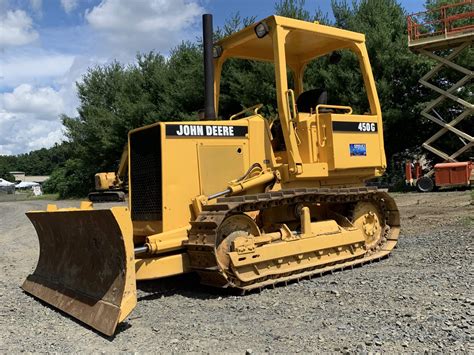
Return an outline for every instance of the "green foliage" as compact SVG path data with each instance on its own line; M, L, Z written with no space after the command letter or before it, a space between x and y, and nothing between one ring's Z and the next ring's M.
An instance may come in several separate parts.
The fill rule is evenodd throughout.
M44 148L15 156L0 156L0 177L5 174L1 172L20 171L28 175L49 175L58 166L64 163L69 157L69 153L70 145L67 143L62 143L60 144L56 144L52 147L48 149ZM9 176L13 180L5 179L10 181L14 180L13 176Z
M221 82L221 90L219 108L219 116L225 119L247 107L249 107L262 102L264 106L261 112L267 116L273 116L276 111L276 98L274 69L272 64L248 60L237 60L231 59L224 64Z
M465 5L450 6L449 5L454 5L459 4L465 2L464 0L425 0L425 8L430 12L426 12L423 17L424 22L429 23L427 26L429 30L433 31L437 31L442 30L443 26L441 22L443 17L450 17L454 16L458 14L466 13L472 11L473 7L472 2L463 4ZM450 24L454 27L459 27L468 25L472 25L472 18L462 18L454 21ZM445 7L443 10L442 11L440 7ZM442 12L444 12L444 16L443 16Z
M242 18L239 12L235 12L237 13L232 14L229 19L227 19L222 28L218 27L214 32L215 41L230 35L256 22L257 20L256 16L244 17Z
M74 157L83 160L88 161L89 165L100 170L113 170L113 162L119 157L127 139L127 134L129 130L155 121L154 117L159 113L159 106L167 106L162 97L165 89L163 75L164 57L150 53L137 57L138 65L127 67L115 62L105 66L90 69L84 77L82 82L77 84L79 98L81 103L78 110L80 116L76 118L63 116L63 123L66 128L66 133L74 148Z
M189 42L185 42L171 51L171 55L167 65L167 75L169 82L166 93L167 97L167 105L171 111L165 116L161 113L161 120L196 120L198 117L198 111L203 108L204 98L203 84L204 78L201 48L195 44Z
M273 64L249 60L235 59L229 59L224 64L221 80L220 89L219 111L218 114L221 119L228 119L231 115L236 113L247 107L252 106L258 103L263 103L264 106L261 111L264 115L271 116L275 114L276 103L275 80L273 68ZM256 16L242 18L238 12L228 19L222 28L218 28L215 32L216 39L220 39L238 31L256 22ZM202 54L199 54L198 62L202 65Z
M93 167L89 167L84 160L76 159L70 159L61 167L55 169L48 180L43 185L44 192L49 194L54 193L58 193L60 198L81 197L85 196L90 190L90 186L87 182L90 173L94 174Z
M328 24L330 23L328 14L322 12L322 10L318 7L313 15L305 8L306 0L279 0L275 5L275 14L286 17L298 19L311 22L318 21L323 24Z

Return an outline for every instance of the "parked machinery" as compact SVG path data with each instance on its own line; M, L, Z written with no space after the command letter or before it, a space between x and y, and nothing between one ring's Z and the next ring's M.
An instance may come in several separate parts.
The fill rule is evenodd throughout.
M430 191L437 187L470 186L474 180L471 175L472 167L472 161L458 161L462 159L468 159L474 145L473 126L472 121L474 110L474 104L465 97L461 97L461 92L469 92L469 87L472 83L472 63L464 68L457 59L463 54L471 50L474 37L474 21L473 0L462 0L452 4L447 4L432 10L407 16L408 45L409 49L418 54L423 55L438 63L418 81L422 84L440 96L430 101L420 113L424 118L440 126L439 130L421 145L432 154L442 163L433 166L426 172L421 173L415 162L411 168L412 162L408 161L405 169L407 182L416 184L419 191L426 192ZM439 143L449 135L456 137L457 147L453 153L440 148ZM450 84L449 80L439 76L444 71L449 71L453 77L458 77L457 81ZM440 84L435 85L437 79Z
M386 167L383 139L381 110L365 44L365 35L318 24L276 16L271 16L212 45L212 18L204 14L205 114L208 121L178 122L160 122L131 131L128 138L129 206L96 211L88 202L77 208L59 209L51 204L46 210L26 213L36 229L40 243L40 257L35 272L28 277L22 286L24 290L108 335L113 334L118 323L125 319L137 303L136 282L196 271L203 284L239 289L243 292L364 264L387 256L396 245L399 232L399 213L395 202L386 192L364 186L364 180L382 175ZM274 63L279 123L272 126L258 111L261 105L249 107L225 120L216 120L221 72L224 62L232 57ZM367 114L354 114L351 107L327 104L324 90L304 91L303 78L306 64L313 59L329 55L340 50L349 50L358 58L370 108ZM292 76L294 87L289 86L288 74Z
M435 164L432 170L432 174L423 174L422 166L419 161L407 161L405 164L405 181L408 185L415 186L421 192L429 192L437 188L468 187L474 185L474 173L472 161L464 162L459 162L441 163Z
M95 190L87 195L90 202L109 202L124 201L126 193L128 188L127 184L128 160L128 147L126 146L122 154L117 171L118 172L102 172L95 174L94 178L95 180Z

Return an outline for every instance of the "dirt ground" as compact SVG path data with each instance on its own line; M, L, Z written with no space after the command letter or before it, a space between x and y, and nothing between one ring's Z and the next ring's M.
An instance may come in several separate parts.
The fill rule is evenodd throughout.
M34 229L23 213L29 210L44 209L48 201L0 202L0 353L35 352L207 352L255 353L336 352L348 353L385 352L474 352L474 293L472 288L474 252L474 205L469 191L458 192L394 194L402 214L402 233L398 247L388 259L355 269L243 296L237 296L198 285L192 275L138 284L139 304L126 321L120 325L115 337L107 338L22 292L20 286L26 276L34 270L38 256L38 245ZM78 205L78 201L59 201L60 206Z

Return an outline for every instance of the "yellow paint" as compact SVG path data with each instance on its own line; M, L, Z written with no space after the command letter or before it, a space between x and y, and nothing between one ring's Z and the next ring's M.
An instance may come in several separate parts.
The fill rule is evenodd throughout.
M137 280L146 280L176 275L189 272L189 262L187 254L183 253L162 257L138 259L135 261L136 273L135 275Z
M341 230L339 233L320 235L309 238L300 238L289 241L277 243L271 243L261 246L252 253L244 255L240 255L236 252L230 252L229 255L235 273L242 281L246 282L266 276L279 273L283 271L290 272L303 268L308 268L339 261L352 257L363 255L366 251L363 247L364 238L359 230Z
M101 172L95 174L95 189L97 190L104 191L114 187L117 177L115 173L116 172Z
M249 162L245 159L248 154L246 144L241 144L225 145L215 144L209 145L203 144L198 146L199 169L201 185L201 194L206 195L210 195L216 192L224 190L227 186L228 182L244 174ZM230 162L227 164L224 162Z
M173 250L182 249L184 245L183 244L187 239L187 234L190 227L189 225L182 228L175 229L170 231L148 236L146 239L146 243L151 253L156 254L172 251Z

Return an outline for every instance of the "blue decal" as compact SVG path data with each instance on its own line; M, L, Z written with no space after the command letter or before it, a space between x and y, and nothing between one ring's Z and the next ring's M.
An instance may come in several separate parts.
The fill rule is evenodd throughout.
M350 144L350 155L353 156L366 156L367 154L366 144Z

